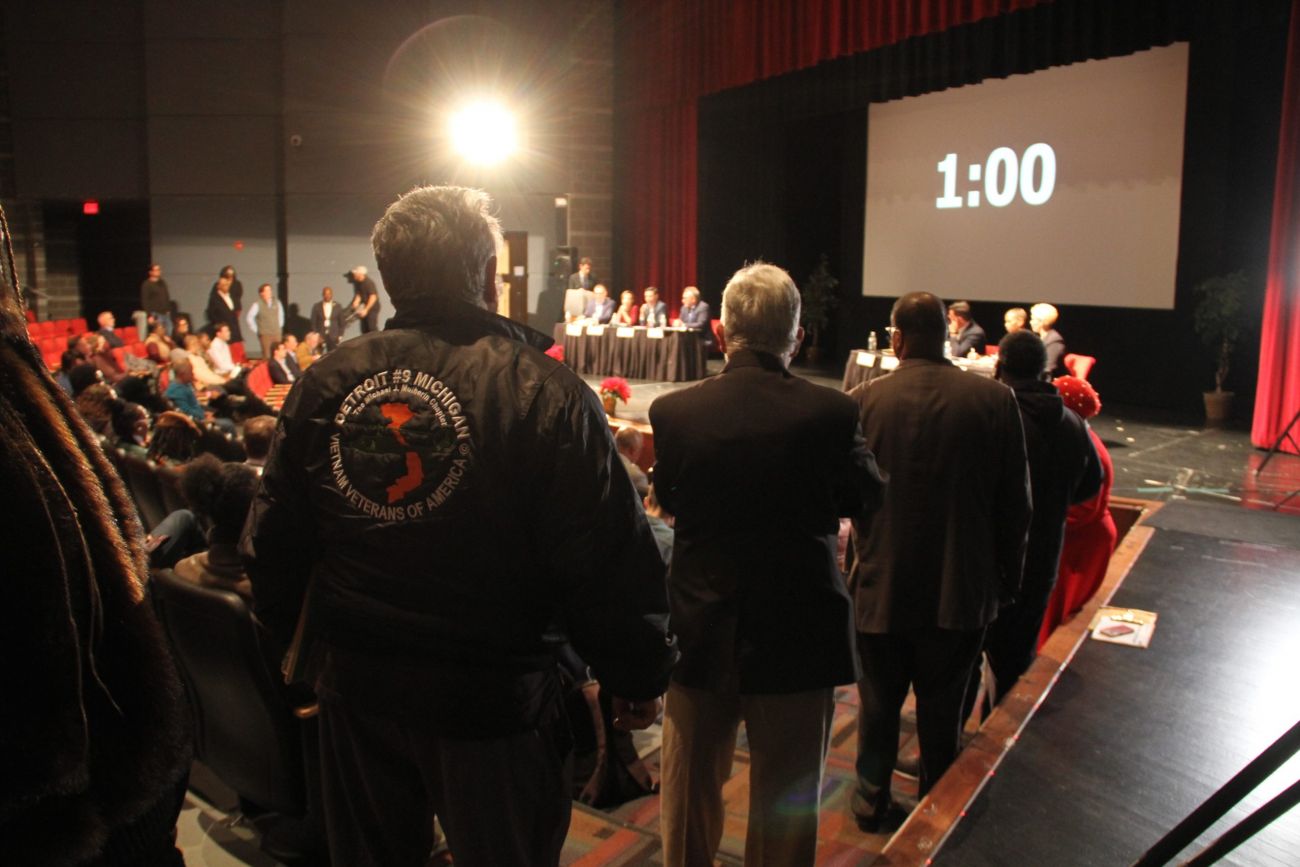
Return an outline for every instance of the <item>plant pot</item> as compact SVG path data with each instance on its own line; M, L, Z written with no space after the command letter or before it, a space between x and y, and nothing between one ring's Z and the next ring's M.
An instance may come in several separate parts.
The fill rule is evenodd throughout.
M1205 407L1206 427L1223 427L1227 422L1231 414L1232 404L1234 393L1226 391L1209 391L1203 393Z
M613 417L615 414L617 399L614 395L604 395L602 398L603 406L605 411L608 416Z

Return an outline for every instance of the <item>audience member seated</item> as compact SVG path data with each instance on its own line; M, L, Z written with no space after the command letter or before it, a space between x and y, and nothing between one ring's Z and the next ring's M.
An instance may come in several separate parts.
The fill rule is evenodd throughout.
M263 415L248 419L244 425L244 437L243 441L247 456L245 463L250 467L260 476L264 468L277 423L277 419L270 415Z
M171 336L173 348L183 348L185 337L189 336L193 331L192 323L189 315L183 313L178 315ZM155 324L152 319L150 325Z
M97 323L99 327L95 333L105 338L111 348L119 348L124 346L124 342L114 329L116 325L114 313L107 311L102 311L97 318Z
M203 339L197 334L192 334L185 339L185 355L191 370L194 370L194 380L197 386L207 389L222 389L231 378L214 371L204 354L203 345Z
M107 341L101 334L92 333L87 336L92 348L90 360L102 373L106 381L112 384L117 382L124 378L127 374L126 368L117 359Z
M272 346L272 357L268 363L268 370L273 384L292 384L297 378L287 360L288 354L284 341L279 341Z
M643 498L647 496L649 485L648 477L638 464L643 449L644 437L635 427L628 426L619 429L615 435L615 444L620 458L638 495Z
M638 324L649 327L664 327L668 325L667 305L661 301L657 287L649 286L644 289L644 303L639 310Z
M148 450L148 458L162 466L173 467L182 467L194 457L197 445L202 437L202 432L197 423L185 413L174 410L169 410L159 415L156 421Z
M1030 327L1042 340L1046 356L1046 364L1045 373L1050 377L1069 373L1063 366L1063 359L1066 352L1066 345L1064 339L1054 328L1058 318L1058 311L1054 306L1044 303L1037 303L1030 308Z
M611 319L612 324L627 326L632 326L637 324L639 312L635 303L635 294L628 289L621 293L619 306L615 311Z
M285 351L284 364L292 375L295 382L302 374L302 369L298 359L298 350L300 345L297 337L290 333L286 333L283 339L283 343Z
M234 361L230 347L231 335L230 326L226 323L220 323L215 327L213 337L207 348L207 355L214 373L227 379L233 378L242 372L242 368Z
M80 390L74 401L77 409L90 427L97 435L111 440L113 435L113 421L114 405L118 399L113 389L107 383L99 382Z
M587 324L602 325L610 323L615 311L615 303L609 298L607 287L603 284L597 284L593 290L593 297L586 304L581 322Z
M85 359L72 349L62 353L60 368L54 375L55 381L70 397L73 393L73 388L70 377L71 369L80 364L85 364Z
M165 394L177 410L185 414L198 424L211 422L224 432L234 435L236 426L230 418L218 417L212 412L204 408L195 389L195 370L192 360L188 359L173 363L172 377ZM218 400L225 396L220 388L206 387L205 394L208 398Z
M958 301L948 305L947 311L949 334L948 340L951 356L955 358L965 358L972 354L976 356L981 355L988 338L983 328L973 320L969 303L965 301Z
M102 311L97 318L99 329L95 334L104 339L110 351L115 348L123 348L125 345L122 339L115 331L116 323L114 314L109 311ZM157 364L151 360L137 356L129 351L124 354L124 369L127 373L140 374L154 374L157 369Z
M181 479L182 493L206 535L208 549L179 560L174 567L177 576L194 584L233 591L251 602L251 588L236 547L258 485L258 474L244 464L223 463L211 455L201 455L193 460Z
M297 347L296 354L299 368L304 371L322 355L324 348L322 336L319 332L311 331L304 336L302 343Z
M1113 464L1100 436L1089 426L1089 435L1100 459L1104 475L1101 488L1093 498L1071 506L1067 514L1064 540L1056 585L1051 596L1039 636L1039 648L1047 640L1054 628L1080 610L1096 592L1104 579L1118 536L1117 529L1109 510L1109 499L1113 481ZM1098 394L1087 381L1064 375L1053 381L1066 406L1086 421L1100 411L1101 404Z
M123 400L114 404L112 416L112 429L115 436L115 446L126 454L142 459L148 458L148 447L151 436L151 417L149 411L139 404Z
M175 345L162 323L154 322L145 340L146 350L149 358L157 364L165 364L170 362L170 354Z
M673 518L663 509L656 496L653 483L650 483L643 501L647 518L655 537L662 558L666 564L670 564L674 538Z

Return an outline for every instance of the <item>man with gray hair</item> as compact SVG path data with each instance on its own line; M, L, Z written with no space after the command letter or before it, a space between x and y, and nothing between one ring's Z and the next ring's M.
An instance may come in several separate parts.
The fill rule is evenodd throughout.
M676 519L669 583L673 627L681 636L682 660L673 674L666 701L662 759L662 828L665 865L712 863L723 829L722 785L729 776L739 723L745 721L751 757L746 863L812 864L815 856L820 791L834 704L833 687L856 680L850 601L835 558L839 516L863 517L879 503L883 481L862 438L855 407L845 395L794 376L787 369L802 340L799 293L786 271L761 261L737 271L723 293L722 318L728 354L722 374L655 400L650 409L657 458L654 483L659 501Z
M309 673L319 694L322 785L332 862L341 865L423 864L432 848L435 813L457 864L557 864L570 817L570 744L553 654L554 642L568 638L612 697L616 724L629 729L653 723L677 652L668 624L663 562L638 498L619 462L607 421L593 391L568 369L546 356L547 338L495 314L498 225L485 192L455 187L420 187L391 205L372 233L375 257L397 313L384 330L346 342L305 370L287 400L243 543L258 616L286 643L299 623L317 642L296 657L319 660Z

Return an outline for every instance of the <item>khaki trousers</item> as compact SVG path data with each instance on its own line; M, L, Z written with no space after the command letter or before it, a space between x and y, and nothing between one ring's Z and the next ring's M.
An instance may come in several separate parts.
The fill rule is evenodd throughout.
M711 866L723 832L722 786L730 775L739 722L745 721L750 752L749 814L744 859L746 865L812 865L815 859L820 793L834 710L833 688L790 694L730 696L684 686L671 682L666 698L661 771L661 828L665 867Z
M262 359L269 361L272 357L272 350L275 344L279 343L282 338L280 331L272 333L259 333L258 336L262 353Z

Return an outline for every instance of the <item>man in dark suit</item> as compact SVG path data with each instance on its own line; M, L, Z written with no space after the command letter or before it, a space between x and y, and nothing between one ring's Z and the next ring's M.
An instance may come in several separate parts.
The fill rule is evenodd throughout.
M965 301L958 301L948 305L948 315L949 333L948 342L951 349L951 358L965 358L973 350L982 356L987 340L986 331L972 319L970 304Z
M592 290L598 282L596 278L592 273L592 260L587 257L582 257L579 261L578 270L570 275L567 289L574 289Z
M283 341L278 341L272 346L271 357L267 362L269 373L273 384L291 384L296 381L297 377L293 372L287 361L287 352Z
M584 311L583 319L590 324L608 324L613 315L615 308L614 302L609 298L607 288L602 284L598 284L594 287L592 300L588 301Z
M334 301L332 288L327 286L322 289L321 300L313 305L310 315L311 330L321 335L326 352L333 351L341 341L345 330L345 311Z
M648 327L666 327L668 323L667 307L659 298L659 290L651 285L644 290L644 297L645 303L641 306L639 316L639 324Z
M899 716L910 685L915 689L921 755L920 792L923 797L954 760L959 747L963 698L988 625L1012 599L1020 584L1031 508L1024 436L1013 392L994 381L960 370L942 357L947 330L944 304L931 293L912 293L894 304L890 334L900 363L893 373L853 389L849 396L859 403L866 442L890 477L882 508L868 520L855 520L850 578L862 666L856 791L851 804L860 827L873 832L891 816L890 780L898 749Z
M785 270L760 262L735 273L723 296L723 318L729 353L723 374L654 401L649 413L656 436L655 490L661 505L677 519L669 582L672 621L680 636L682 655L667 693L662 761L662 829L666 864L711 863L722 833L721 785L729 775L739 721L746 723L751 759L747 863L812 863L815 855L819 794L832 717L834 687L856 679L850 603L835 557L839 516L863 516L880 502L882 479L863 441L854 404L844 395L793 376L787 368L802 339L799 292Z
M111 348L120 348L124 346L123 339L115 332L115 315L110 311L102 311L97 318L97 323L99 327L96 333L104 337Z
M986 645L998 696L1004 695L1033 662L1042 620L1057 577L1068 507L1095 496L1103 481L1102 464L1083 420L1065 405L1055 386L1043 379L1047 360L1043 341L1030 330L1022 330L1004 337L999 346L997 378L1013 389L1022 416L1031 478L1033 512L1021 590L1013 604L1002 611L987 635Z

